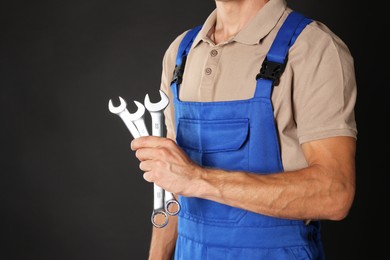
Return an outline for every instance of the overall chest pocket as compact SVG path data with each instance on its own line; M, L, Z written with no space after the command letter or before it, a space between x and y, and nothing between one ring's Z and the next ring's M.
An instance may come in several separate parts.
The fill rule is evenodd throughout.
M244 118L239 119L205 120L183 119L179 119L177 137L177 142L190 157L193 160L204 167L217 168L227 170L238 170L247 171L249 162L249 119ZM234 223L239 221L246 211L204 199L183 197L181 198L182 210L182 216L204 222L212 222L213 224Z

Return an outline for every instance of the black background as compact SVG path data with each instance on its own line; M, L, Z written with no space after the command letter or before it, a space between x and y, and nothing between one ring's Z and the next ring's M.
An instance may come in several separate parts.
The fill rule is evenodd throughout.
M157 102L162 58L165 50L173 39L185 30L203 22L215 6L213 0L193 1L168 0L139 2L113 0L47 1L3 1L0 5L0 68L1 164L0 193L1 197L0 259L75 260L146 259L151 231L150 215L152 207L152 184L143 181L137 161L129 148L131 136L121 120L107 110L108 99L120 96L128 100L142 100L147 92ZM358 89L356 116L358 125L357 176L357 192L355 201L349 216L341 222L323 221L323 237L328 259L364 259L364 255L371 255L366 259L379 259L379 255L387 251L383 244L386 224L385 175L386 153L378 149L386 142L385 122L388 117L384 88L384 66L380 64L382 53L388 52L378 33L371 33L372 28L380 26L380 8L360 7L353 0L301 0L289 2L292 8L326 24L347 43L355 60ZM132 113L131 102L128 108Z

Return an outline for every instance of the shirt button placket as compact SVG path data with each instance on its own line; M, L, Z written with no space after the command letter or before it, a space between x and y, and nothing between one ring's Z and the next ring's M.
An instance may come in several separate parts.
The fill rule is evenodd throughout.
M203 71L203 75L201 80L201 84L199 88L198 87L199 92L199 96L201 100L206 101L212 101L215 93L215 84L214 80L218 70L218 64L221 57L221 49L212 48L208 50L208 55L206 63Z

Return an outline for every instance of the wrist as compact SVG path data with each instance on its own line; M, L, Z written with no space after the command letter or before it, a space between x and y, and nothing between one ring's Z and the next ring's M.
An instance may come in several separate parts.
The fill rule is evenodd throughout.
M196 174L197 178L197 180L193 183L193 187L195 188L193 197L194 196L200 198L209 199L217 197L221 194L222 180L221 181L222 172L221 170L213 169L209 168L199 167L200 168Z

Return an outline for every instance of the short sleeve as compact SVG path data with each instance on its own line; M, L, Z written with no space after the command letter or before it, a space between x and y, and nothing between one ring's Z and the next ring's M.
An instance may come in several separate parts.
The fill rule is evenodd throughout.
M165 52L162 63L162 67L161 82L160 89L165 93L166 93L170 101L167 107L164 111L164 117L166 129L167 137L175 140L176 136L174 110L174 104L173 106L174 98L171 89L171 83L175 66L177 50L181 41L184 36L185 32L184 32L175 39L170 45Z
M353 58L345 43L324 25L317 22L316 26L309 25L302 33L303 37L296 39L301 41L298 48L292 49L293 55L292 66L294 75L293 86L293 111L297 127L297 133L300 143L336 136L346 136L357 137L357 131L355 119L354 110L357 94L357 89L355 75Z

